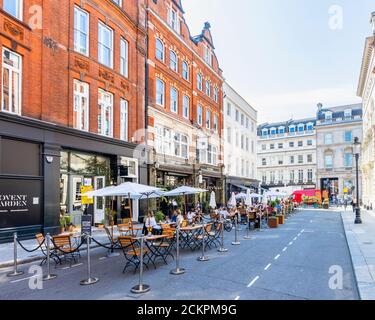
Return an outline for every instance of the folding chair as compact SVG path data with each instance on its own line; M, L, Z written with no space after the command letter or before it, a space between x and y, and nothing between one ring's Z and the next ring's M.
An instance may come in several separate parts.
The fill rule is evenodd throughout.
M41 233L39 233L35 235L37 241L40 246L41 251L45 257L44 258L41 262L40 265L41 267L47 260L47 247L46 240L43 234ZM60 264L61 264L61 260L59 256L56 253L53 244L51 244L50 249L50 255L53 260L54 260L55 264L55 265Z

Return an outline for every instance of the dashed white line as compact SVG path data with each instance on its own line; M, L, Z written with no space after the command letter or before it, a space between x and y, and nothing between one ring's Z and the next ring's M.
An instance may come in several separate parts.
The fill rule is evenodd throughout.
M234 300L236 301L240 299L240 296L237 296Z
M71 268L77 267L83 265L83 263L79 263L71 266L73 267Z
M254 285L254 283L261 277L257 276L248 284L247 288L248 287L249 288Z
M272 264L271 263L267 265L264 269L266 271L270 268Z
M281 251L285 252L288 248L286 247Z
M304 233L305 231L305 229L301 230L301 233Z
M296 237L292 240L295 241L297 240L297 237Z
M291 246L293 243L294 242L289 242L289 246Z
M278 260L279 259L281 255L279 254L273 259Z

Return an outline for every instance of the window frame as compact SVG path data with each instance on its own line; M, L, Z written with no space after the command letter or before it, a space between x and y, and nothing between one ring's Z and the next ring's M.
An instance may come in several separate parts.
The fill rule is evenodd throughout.
M129 77L129 42L123 37L121 37L120 42L120 74L127 78ZM125 50L125 52L122 51ZM125 56L122 55L125 54ZM123 46L124 44L124 48Z
M129 101L128 101L125 99L121 98L120 103L120 140L127 141L129 141ZM126 130L123 129L126 128Z
M178 114L179 104L179 94L178 89L172 86L170 89L170 111L176 114ZM172 92L175 93L175 100L171 100L174 98L174 95L172 95Z
M113 58L114 52L114 30L101 21L99 19L98 26L98 62L103 65L109 68L113 69L114 63L114 56ZM110 41L111 47L108 47L103 43L101 41L101 30L108 31L110 32L111 38L110 36ZM110 55L110 65L107 65L103 60L103 56L102 56L104 52L103 48L105 48L109 49Z
M165 82L159 78L156 78L156 96L155 103L160 106L164 108L165 106L165 92L166 94L165 87ZM163 91L162 94L162 104L158 103L161 101L158 101L159 93L160 93L158 89L158 84L162 84Z
M73 39L74 45L74 51L88 57L90 53L90 16L89 12L86 11L81 8L77 5L75 5L74 8L74 17L73 30L74 36L73 34L74 41ZM76 26L76 13L78 13L81 15L86 15L87 19L86 20L86 24L87 32L85 33ZM86 52L85 53L80 50L83 48L81 48L79 39L76 38L76 32L79 32L79 34L84 33L86 36ZM78 47L77 40L79 44L79 49Z
M89 83L84 82L74 78L73 83L73 115L75 119L75 126L73 125L75 129L87 132L89 131L89 123L90 101L90 87ZM86 98L87 100L86 105L87 109L85 113L84 114L85 116L84 123L83 127L77 126L78 123L82 124L82 114L83 110L82 105L82 98ZM84 94L83 94L79 91L75 91L76 85L81 86L86 89ZM78 97L79 101L79 105L77 107L76 102L76 97ZM79 110L76 109L79 108Z
M98 118L100 114L100 119L101 125L100 127L99 125L99 118L98 121L98 133L103 136L113 138L113 131L114 127L113 123L114 115L114 94L103 89L99 88L98 91L98 108L100 108L100 113L98 110ZM106 107L110 107L110 125L109 132L108 136L105 132L106 129L104 125L103 119L105 119L106 109ZM101 100L100 95L101 92L103 95L107 95L112 99L110 99L112 103L111 105L107 105L105 100ZM100 101L102 101L103 105L101 105ZM100 130L99 132L99 126Z

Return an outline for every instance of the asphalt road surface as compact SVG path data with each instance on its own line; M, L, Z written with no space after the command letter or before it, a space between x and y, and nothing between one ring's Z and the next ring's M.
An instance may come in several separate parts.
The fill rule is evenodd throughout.
M98 283L91 286L81 286L80 281L87 278L86 257L84 253L76 266L65 265L51 268L53 273L58 274L56 279L43 282L43 289L30 289L30 284L35 283L36 277L29 273L29 268L37 263L19 266L19 269L25 271L24 275L14 278L9 278L5 275L12 269L0 269L0 299L39 299L83 299L180 300L318 300L348 300L359 299L349 252L339 212L311 210L301 210L287 220L285 224L277 229L268 229L262 232L251 231L252 240L244 240L245 225L239 233L240 246L230 245L234 238L234 230L230 233L225 232L225 246L230 250L226 253L219 253L215 248L206 252L210 260L205 262L197 262L197 257L201 255L201 251L182 251L180 266L186 269L185 275L175 276L168 272L175 267L175 262L169 258L168 265L159 262L156 269L145 270L143 282L151 286L151 291L141 295L131 294L130 289L138 283L138 275L130 269L122 273L125 261L123 256L106 258L106 250L102 248L91 251L92 275L100 279Z

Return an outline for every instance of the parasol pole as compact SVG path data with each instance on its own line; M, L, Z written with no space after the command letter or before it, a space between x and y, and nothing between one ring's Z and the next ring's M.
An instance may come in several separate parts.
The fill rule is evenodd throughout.
M131 225L130 223L131 227L131 233L133 237L134 235L133 222L132 217L133 219L132 210L133 209L132 206L131 196L129 192L128 195L129 204L130 212L130 217Z

